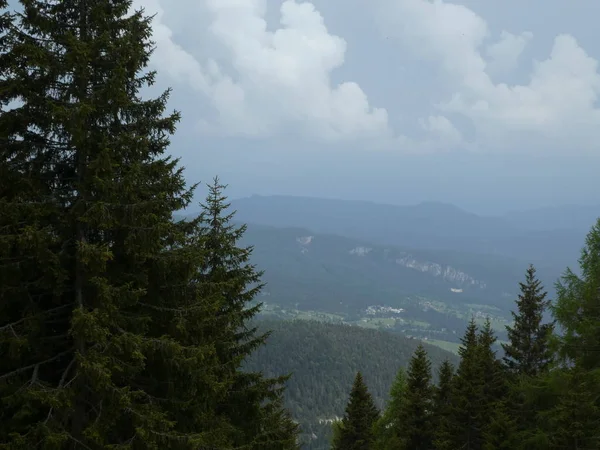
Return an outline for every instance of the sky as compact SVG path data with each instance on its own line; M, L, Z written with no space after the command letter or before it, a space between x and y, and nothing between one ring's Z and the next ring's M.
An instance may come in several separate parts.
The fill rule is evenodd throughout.
M150 66L158 71L158 80L151 92L173 88L169 105L183 114L170 151L181 158L190 182L207 181L217 174L229 187L229 196L283 194L378 201L403 205L433 200L452 203L475 212L491 213L561 204L600 204L598 173L600 166L600 32L596 30L600 9L599 0L520 0L485 1L481 0L134 0L134 5L155 16L153 24L156 47Z

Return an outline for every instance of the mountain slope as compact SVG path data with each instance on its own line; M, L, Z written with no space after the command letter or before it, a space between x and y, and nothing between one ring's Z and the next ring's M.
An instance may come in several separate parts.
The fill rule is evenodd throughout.
M518 217L513 214L504 218L479 216L450 205L432 202L411 206L399 206L353 201L284 196L253 196L232 201L232 206L237 212L236 217L238 221L281 227L303 227L318 233L328 233L360 239L383 245L396 245L422 249L448 250L513 257L538 264L548 264L563 270L566 265L575 265L587 230L580 227L548 226L536 231L521 225ZM532 218L522 222L533 223Z
M325 234L316 234L301 228L277 228L250 224L241 244L254 246L253 262L265 272L264 279L267 283L262 300L300 309L353 314L375 304L402 308L416 296L425 297L450 304L482 304L495 306L505 311L512 307L515 294L527 264L523 261L502 257L450 251L417 250L401 247L377 245L350 238ZM559 273L540 269L539 272L551 286Z
M285 396L286 405L303 428L303 440L312 444L305 448L318 449L327 449L328 427L326 421L343 415L353 378L357 371L361 371L378 406L383 407L394 377L398 369L406 366L419 341L395 334L352 326L328 324L310 321L259 321L259 330L274 330L265 347L256 351L246 363L246 370L261 371L270 377L292 372L292 377L287 384ZM446 358L456 364L457 356L426 344L425 345L435 368Z

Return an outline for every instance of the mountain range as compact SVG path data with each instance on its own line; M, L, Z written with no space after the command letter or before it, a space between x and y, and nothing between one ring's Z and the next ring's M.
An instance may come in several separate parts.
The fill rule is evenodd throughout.
M399 206L357 201L337 200L287 196L255 196L232 200L232 208L237 211L236 221L281 227L302 227L317 233L324 233L360 239L377 244L402 246L411 248L437 250L448 250L514 258L525 262L550 266L560 270L576 264L586 234L600 213L600 206L570 206L516 211L498 217L477 215L445 203L429 202L411 206Z
M518 286L526 267L525 263L511 258L494 255L474 254L449 250L412 249L405 247L373 244L362 240L329 234L318 234L302 228L281 228L250 224L240 244L254 246L252 262L265 271L263 279L267 282L262 300L302 310L313 310L351 314L366 310L370 306L405 307L417 298L426 298L458 307L467 304L481 304L493 306L505 311L512 307ZM550 287L561 273L548 267L539 270L541 277Z

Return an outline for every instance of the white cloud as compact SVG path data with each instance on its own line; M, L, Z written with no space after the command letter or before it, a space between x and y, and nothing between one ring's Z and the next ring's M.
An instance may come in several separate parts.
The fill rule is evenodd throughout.
M600 111L596 105L600 95L600 75L598 71L598 62L589 56L571 35L557 35L549 57L535 63L528 83L521 85L495 84L490 77L490 71L501 67L506 70L514 69L522 50L533 34L525 33L517 36L504 32L499 41L486 48L491 61L484 57L486 40L492 36L485 20L466 7L440 0L381 0L378 18L384 35L396 37L407 49L413 49L416 58L427 58L440 67L454 92L450 100L442 101L436 106L447 113L456 113L471 119L475 127L479 148L506 148L507 142L512 139L512 144L525 143L519 140L526 136L541 147L570 145L584 150L597 151L597 143L600 136Z
M434 86L427 86L428 78L413 80L417 89L441 95L415 112L403 108L403 94L410 81L393 79L377 65L369 71L370 81L389 94L382 105L375 107L361 86L353 81L335 83L331 74L344 66L347 56L347 41L328 30L326 20L311 2L299 0L278 0L275 21L269 13L267 0L178 0L176 11L168 0L135 0L136 6L145 6L149 13L158 13L154 21L154 39L158 46L152 62L162 75L167 75L190 95L190 102L197 103L199 129L207 133L228 134L256 137L299 135L327 141L354 141L371 138L365 147L422 151L458 148L486 150L574 147L594 151L600 138L600 78L597 61L588 55L571 35L556 36L549 55L542 55L525 78L521 70L531 64L524 60L524 51L535 36L531 31L513 30L493 33L484 18L465 6L441 0L376 0L360 3L365 8L359 12L397 46L392 52L380 55L385 64L423 65L422 70L438 69ZM388 109L402 119L404 130L394 129L388 118ZM420 137L406 138L411 126L425 133ZM507 75L523 81L518 85L505 82ZM469 132L456 124L469 121ZM373 52L384 52L374 41ZM184 114L194 115L195 111L184 110Z
M501 34L499 41L493 43L487 47L486 52L490 60L487 70L493 74L504 75L514 71L517 67L521 56L527 44L533 38L533 33L529 32L524 32L519 35L513 34L504 30Z
M462 136L460 132L447 117L439 115L431 115L425 120L420 121L422 128L432 136L438 139L442 143L459 145L462 141Z
M163 8L173 6L165 0L137 0L137 6L144 5L149 13L157 13L154 24L154 39L158 46L153 63L178 82L186 83L199 92L217 110L215 116L202 119L201 127L204 131L262 137L290 130L328 140L370 137L381 139L390 136L386 109L371 106L367 96L358 84L349 81L334 86L331 80L331 72L343 64L346 52L346 41L328 32L323 18L311 3L285 0L280 8L280 27L273 31L269 30L266 18L266 0L202 0L198 2L182 1L180 6L185 12L186 6L194 4L196 14L211 17L208 30L198 29L196 38L201 45L217 50L214 54L197 57L193 49L184 49L176 44L173 33L166 24Z

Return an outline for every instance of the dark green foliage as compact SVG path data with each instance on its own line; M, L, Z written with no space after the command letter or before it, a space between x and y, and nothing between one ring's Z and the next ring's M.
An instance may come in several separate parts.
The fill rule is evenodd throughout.
M211 185L198 221L199 235L203 237L203 251L206 256L201 271L201 285L209 297L218 291L223 300L214 314L214 326L203 331L215 340L215 349L222 371L221 380L230 380L231 387L216 409L218 415L227 417L230 424L237 430L232 445L237 446L251 445L258 449L292 449L296 446L297 427L283 408L283 391L281 387L288 377L265 379L260 372L240 371L242 364L254 351L265 343L268 333L256 334L256 327L249 326L249 321L259 312L260 304L250 305L262 288L261 274L250 262L252 247L239 247L238 243L247 227L232 224L233 213L225 213L229 207L224 191L225 187L216 177Z
M128 15L129 1L22 1L24 12L3 38L0 86L0 102L3 106L14 100L22 101L0 115L1 194L0 199L0 311L3 329L0 343L2 415L0 441L15 448L56 447L168 448L175 442L205 439L202 429L180 434L168 412L174 402L186 403L209 384L215 386L213 402L222 392L214 383L214 371L197 372L198 360L210 365L214 357L211 345L188 346L177 326L183 305L209 313L209 299L199 298L188 289L189 273L197 267L199 256L185 249L188 240L185 227L171 223L171 213L186 206L192 198L176 161L164 155L179 114L164 115L167 93L154 100L140 100L137 91L153 82L154 73L142 73L151 52L149 19L139 12ZM175 374L190 381L162 402L163 388ZM149 365L157 368L152 380L146 378ZM206 442L214 442L207 429Z
M368 450L372 449L374 438L374 426L379 416L379 412L373 401L372 397L367 388L359 371L354 381L344 416L341 422L339 431L335 434L332 446L332 450Z
M388 450L400 448L401 444L401 435L403 427L401 420L401 415L406 395L407 387L407 382L405 370L400 368L392 384L390 391L389 398L384 411L380 418L377 422L375 427L376 437L374 448L378 450Z
M535 376L547 370L552 360L552 353L549 347L549 339L553 331L553 324L542 324L544 314L551 301L545 299L547 295L536 275L536 271L533 265L529 265L526 274L525 282L519 283L521 292L516 302L517 306L517 312L512 312L514 324L506 327L509 343L501 345L505 352L504 361L508 369L513 373L518 375Z
M497 340L493 331L490 320L486 319L483 327L478 337L479 353L479 364L482 375L483 397L482 399L488 410L489 415L494 408L495 402L504 398L507 392L507 379L504 368L500 360L496 359L496 352L494 348Z
M481 421L482 411L481 399L482 395L481 374L479 363L479 351L477 331L477 326L474 320L471 320L464 336L461 340L461 346L459 352L461 359L452 384L451 405L449 419L443 428L439 428L435 443L436 448L440 450L452 450L458 448L464 448L468 450L473 450L481 448L481 439L482 425Z
M565 446L571 448L600 448L600 364L600 218L588 234L580 259L580 277L568 269L557 287L558 296L553 312L563 333L558 339L559 353L563 367L547 378L559 385L560 396L554 406L542 412L540 423L546 422L548 426L549 442L556 447ZM556 388L546 394L556 392Z
M246 306L256 293L260 274L245 262L249 251L233 245L243 230L222 227L215 215L223 198L212 196L201 218L188 222L172 222L173 213L189 205L192 196L177 162L165 154L179 114L164 115L168 91L155 100L141 100L139 90L153 83L155 73L144 71L152 50L150 18L131 10L131 0L82 0L46 1L22 0L23 12L12 26L4 13L0 18L0 195L0 447L60 449L184 449L213 448L286 449L295 447L295 426L282 408L279 380L269 380L256 373L238 373L243 359L264 340L243 327L257 310Z
M573 362L585 369L590 370L600 368L600 218L592 228L586 239L586 244L581 253L580 264L580 277L568 268L557 287L557 300L553 310L554 315L564 334L561 339L560 355L565 360Z
M529 441L535 426L536 408L532 408L525 400L526 394L525 390L532 387L533 378L545 373L551 368L553 353L550 347L550 340L553 330L553 324L542 324L544 314L550 303L546 298L547 294L537 278L535 268L531 264L526 271L525 282L519 283L521 292L516 302L517 311L512 313L514 326L506 326L509 342L502 345L505 352L503 362L510 375L507 380L508 392L507 396L496 409L492 427L495 429L490 431L488 448L502 448L515 439L515 447ZM497 442L493 447L489 447L493 442Z
M332 420L343 416L347 401L348 389L358 371L369 375L369 390L377 407L383 409L389 396L392 384L399 370L408 366L411 357L420 342L397 334L354 326L332 324L313 321L282 321L262 320L257 323L260 331L273 330L265 346L258 349L244 364L245 371L263 371L268 378L284 373L292 373L291 378L286 382L285 403L295 419L300 423L302 431L301 441L310 449L322 450L330 447L330 424L321 421ZM435 369L447 358L454 362L459 362L456 356L437 347L425 344Z
M400 433L402 449L426 450L430 448L433 436L432 419L433 405L432 401L433 391L431 383L431 364L424 348L420 344L411 360L407 375L407 384L404 399L400 409L399 421L402 427Z
M490 418L484 432L484 441L483 450L509 450L518 449L522 443L519 436L517 423L509 408L504 400L499 400L494 403ZM522 447L525 448L532 448L530 447Z
M434 443L439 437L443 437L443 432L448 429L451 410L451 406L454 372L454 366L446 359L438 369L438 385L434 388L433 403L433 418L432 416Z

